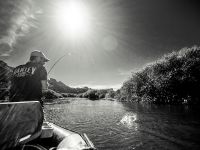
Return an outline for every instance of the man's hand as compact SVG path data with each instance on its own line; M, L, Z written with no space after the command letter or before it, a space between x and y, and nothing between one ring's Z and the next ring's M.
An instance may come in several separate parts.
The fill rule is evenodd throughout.
M48 87L47 80L43 80L41 81L42 87L42 95L43 95L41 99L44 100L48 91Z
M46 94L48 91L48 89L42 89L42 94Z
M47 80L41 80L42 90L43 91L49 90L48 89L48 87Z

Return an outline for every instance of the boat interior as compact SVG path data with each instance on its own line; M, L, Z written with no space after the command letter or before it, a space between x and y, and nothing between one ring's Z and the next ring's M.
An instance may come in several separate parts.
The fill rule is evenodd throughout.
M86 134L80 134L60 127L52 123L46 122L44 121L44 117L43 110L39 102L35 101L31 101L27 102L10 102L0 103L0 139L1 137L0 144L1 150L59 150L91 150L96 149L93 144L89 139Z

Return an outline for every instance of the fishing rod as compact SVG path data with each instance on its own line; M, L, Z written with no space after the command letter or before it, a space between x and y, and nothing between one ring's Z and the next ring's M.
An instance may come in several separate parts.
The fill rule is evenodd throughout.
M57 59L48 72L47 75L49 75L52 70L58 62L68 54L68 52L66 53Z

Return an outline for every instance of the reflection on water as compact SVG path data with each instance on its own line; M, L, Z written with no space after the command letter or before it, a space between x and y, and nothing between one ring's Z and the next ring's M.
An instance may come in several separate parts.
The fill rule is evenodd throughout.
M102 100L98 101L92 101L84 99L74 99L67 103L61 102L63 103L52 105L45 105L45 112L47 120L63 127L69 129L82 133L86 133L99 150L147 150L151 149L158 150L177 150L200 149L200 120L199 109L194 109L193 107L185 106L161 106L144 104L122 103L119 102Z
M138 129L137 118L137 114L133 113L128 113L124 115L120 121L121 124L126 127L130 129L134 129L137 130Z

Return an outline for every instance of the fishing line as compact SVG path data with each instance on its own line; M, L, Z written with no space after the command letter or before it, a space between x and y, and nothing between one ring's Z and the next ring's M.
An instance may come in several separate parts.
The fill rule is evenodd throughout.
M68 55L68 52L66 53L57 59L48 72L47 75L49 75L52 70L59 61L67 55Z

